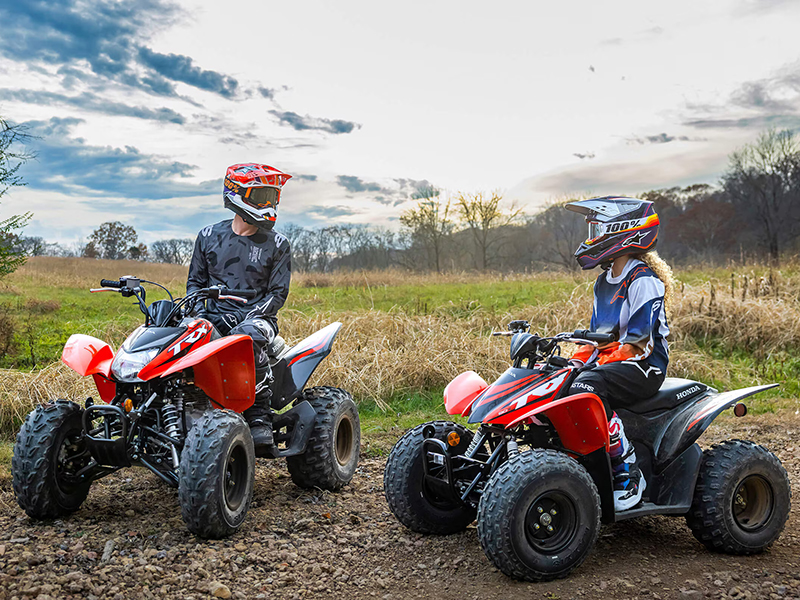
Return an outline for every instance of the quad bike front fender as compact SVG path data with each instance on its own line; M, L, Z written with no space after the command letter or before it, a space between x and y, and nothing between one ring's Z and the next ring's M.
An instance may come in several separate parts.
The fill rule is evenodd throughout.
M230 409L241 413L252 405L255 399L255 373L252 340L248 335L231 335L210 342L191 352L178 360L167 369L157 375L147 372L147 367L140 372L139 377L146 381L157 377L164 378L175 373L189 369L193 369L194 383L208 395L217 407Z
M675 416L664 429L662 435L655 441L653 449L655 458L657 463L662 463L679 454L692 445L716 418L721 413L743 399L766 390L774 388L779 384L755 386L721 393L712 393L704 396L686 407Z
M488 387L488 383L474 371L467 371L459 375L450 382L446 387L444 391L444 402L447 413L453 415L460 415L467 416L471 411L472 405L475 399Z
M580 455L587 455L601 448L607 452L610 446L608 424L604 405L597 395L590 393L582 393L564 397L556 401L536 406L507 424L505 428L511 428L542 413L554 426L565 450Z
M62 362L82 376L92 376L95 382L101 399L105 402L109 402L115 397L116 385L110 378L110 370L114 355L113 349L105 342L92 336L81 334L73 334L67 341L62 352Z

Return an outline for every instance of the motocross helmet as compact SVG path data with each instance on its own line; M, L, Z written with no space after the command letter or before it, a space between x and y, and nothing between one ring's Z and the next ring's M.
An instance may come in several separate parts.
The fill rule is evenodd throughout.
M267 165L252 163L232 165L227 169L223 190L224 206L243 218L245 222L265 230L271 230L274 226L277 216L277 211L282 187L292 176Z
M658 234L659 220L652 202L629 197L607 196L566 203L565 208L583 214L589 226L588 239L581 244L574 255L583 270L591 269L599 265L606 267L617 257L628 254L643 254L655 248Z

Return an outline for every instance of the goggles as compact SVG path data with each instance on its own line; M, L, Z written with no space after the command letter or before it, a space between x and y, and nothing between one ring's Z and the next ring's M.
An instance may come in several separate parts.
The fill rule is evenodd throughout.
M274 208L278 205L280 194L280 188L269 186L260 186L258 187L246 187L241 190L240 195L243 201L258 211L262 211L266 209Z
M588 237L587 242L591 242L605 235L606 229L606 224L595 221L588 221Z

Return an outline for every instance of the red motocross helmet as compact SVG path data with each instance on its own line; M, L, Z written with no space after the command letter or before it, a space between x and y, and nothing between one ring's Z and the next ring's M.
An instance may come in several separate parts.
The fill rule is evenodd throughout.
M292 176L267 165L254 163L231 165L227 170L223 190L224 206L242 217L245 222L265 230L273 229L277 216L277 211L282 187Z
M583 214L589 226L588 239L582 243L575 253L576 259L583 270L591 269L597 266L610 264L617 257L628 254L643 254L655 248L658 234L659 220L652 202L628 197L607 196L567 203L564 208Z

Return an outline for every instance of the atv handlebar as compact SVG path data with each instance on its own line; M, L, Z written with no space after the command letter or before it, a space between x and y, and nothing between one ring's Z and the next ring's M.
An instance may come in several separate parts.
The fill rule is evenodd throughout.
M605 344L613 342L617 340L617 336L612 333L606 333L592 332L588 330L577 330L570 336L576 339L581 339L596 342L601 344Z
M117 281L104 279L100 279L100 285L103 287L108 287L117 289L122 288L123 285L121 281Z

